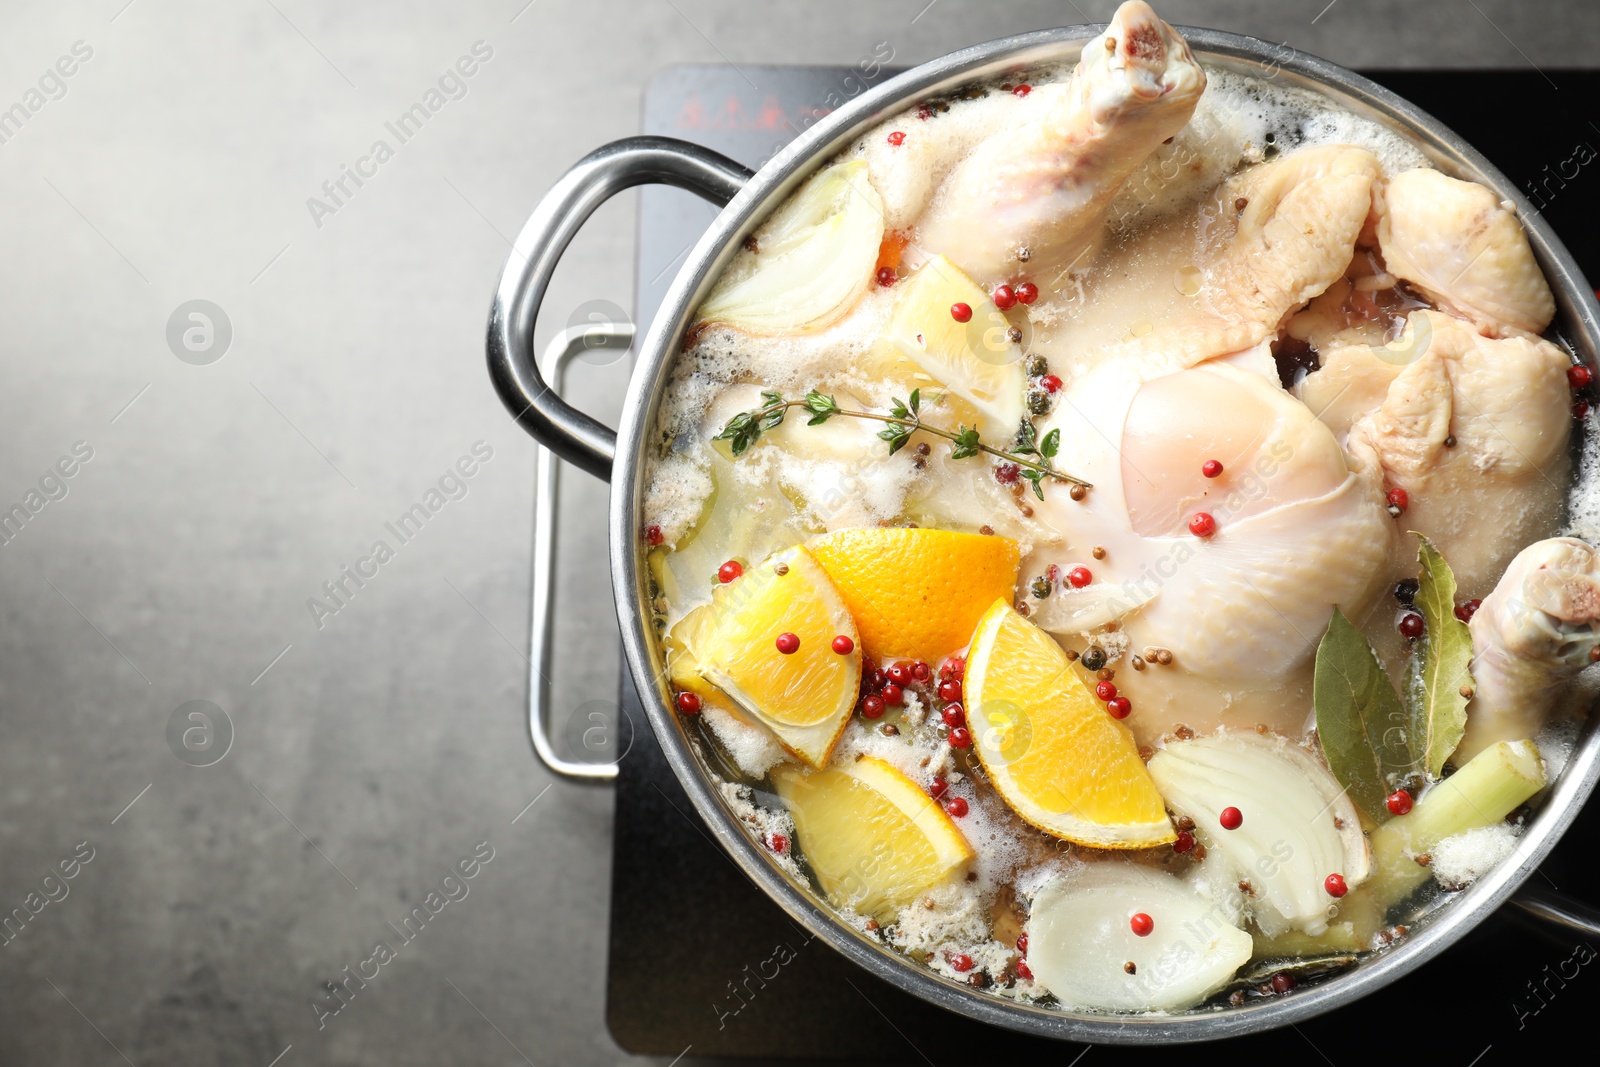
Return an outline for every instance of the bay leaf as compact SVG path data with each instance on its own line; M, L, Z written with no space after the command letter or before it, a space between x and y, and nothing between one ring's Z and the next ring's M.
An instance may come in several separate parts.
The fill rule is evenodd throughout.
M1318 737L1331 772L1356 805L1376 823L1389 818L1385 800L1395 783L1417 764L1412 748L1408 715L1369 642L1337 607L1318 647L1315 661L1313 693Z
M1467 699L1461 689L1475 684L1469 672L1472 655L1472 639L1468 626L1454 615L1457 586L1451 569L1433 544L1418 532L1419 548L1420 586L1413 602L1426 624L1420 675L1420 686L1410 708L1412 746L1420 764L1433 779L1439 777L1444 764L1460 742L1465 729Z

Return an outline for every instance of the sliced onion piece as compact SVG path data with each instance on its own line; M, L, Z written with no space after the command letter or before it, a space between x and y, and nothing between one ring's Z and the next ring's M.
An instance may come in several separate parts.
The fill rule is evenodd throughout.
M1147 766L1170 809L1195 821L1197 834L1208 849L1207 863L1226 863L1238 879L1251 885L1251 912L1269 938L1292 928L1316 936L1326 929L1336 900L1324 888L1328 875L1338 873L1352 889L1370 875L1370 858L1356 808L1313 753L1283 738L1239 731L1223 731L1205 737L1168 743ZM1221 827L1220 812L1229 807L1239 810L1243 822L1232 831Z
M755 251L737 259L700 308L699 318L757 334L812 333L834 325L850 311L871 282L884 233L883 201L869 181L866 162L854 160L826 168L811 179L755 234Z
M1104 861L1048 884L1035 895L1028 927L1028 963L1036 980L1069 1007L1114 1011L1169 1011L1194 1006L1221 988L1252 957L1252 937L1231 923L1224 911L1169 874L1124 861ZM1141 913L1151 920L1150 932L1143 937L1133 932L1133 917Z

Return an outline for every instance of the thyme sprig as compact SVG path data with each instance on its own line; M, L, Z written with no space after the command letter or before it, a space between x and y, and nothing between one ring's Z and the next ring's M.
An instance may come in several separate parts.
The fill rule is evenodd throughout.
M920 389L915 389L906 401L894 398L889 414L841 408L833 397L811 389L802 400L790 400L773 391L762 392L763 407L733 416L715 439L729 441L732 453L737 456L756 443L763 432L781 425L789 408L802 408L809 414L807 425L817 426L837 416L867 419L886 423L877 436L888 443L890 456L908 444L912 434L920 430L952 442L951 459L966 459L984 453L1017 465L1020 476L1029 482L1039 499L1044 499L1042 484L1047 479L1093 488L1090 483L1054 468L1053 461L1059 451L1060 431L1054 429L1039 441L1032 423L1024 419L1010 451L981 442L977 428L960 424L955 432L922 421Z

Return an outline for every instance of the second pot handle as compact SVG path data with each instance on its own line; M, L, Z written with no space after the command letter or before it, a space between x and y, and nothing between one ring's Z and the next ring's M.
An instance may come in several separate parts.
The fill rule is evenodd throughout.
M1600 910L1562 894L1539 886L1526 884L1511 898L1510 903L1525 913L1548 924L1554 929L1564 931L1569 936L1576 934L1588 939L1600 939Z
M543 381L532 345L536 317L558 261L581 226L602 203L623 190L643 184L665 184L685 189L721 206L731 200L754 173L719 153L673 138L639 136L616 141L590 153L570 169L541 199L519 234L501 274L490 315L487 348L490 376L500 397L517 422L539 442L564 459L603 480L609 480L617 439L613 430L565 402Z

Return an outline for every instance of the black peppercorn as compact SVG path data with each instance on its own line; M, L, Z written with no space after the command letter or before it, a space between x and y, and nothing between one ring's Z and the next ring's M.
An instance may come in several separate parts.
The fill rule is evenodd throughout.
M1080 660L1084 668L1095 673L1105 666L1107 658L1104 650L1099 645L1090 645L1082 652Z

